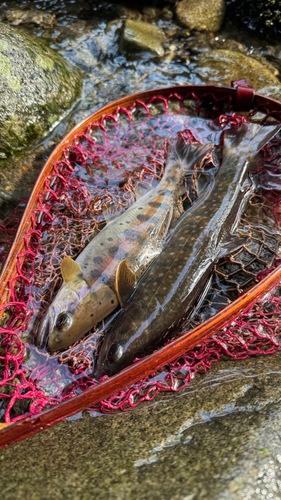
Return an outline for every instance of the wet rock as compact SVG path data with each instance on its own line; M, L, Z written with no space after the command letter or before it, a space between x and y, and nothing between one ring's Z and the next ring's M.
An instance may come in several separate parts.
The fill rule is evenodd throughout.
M163 31L156 26L140 21L125 20L123 27L123 30L121 38L121 48L129 52L132 51L149 51L159 56L164 56L164 50L163 46L166 41L166 37Z
M169 20L171 20L173 17L173 13L171 9L168 8L170 7L164 7L162 11L162 15L164 19Z
M148 17L150 19L154 19L158 17L160 13L159 9L153 8L155 7L151 7L145 6L142 11L144 15Z
M15 8L8 11L6 15L6 19L13 25L28 24L30 23L45 27L50 26L56 24L56 18L55 14L52 14L48 12L43 11L29 10L24 10Z
M207 32L197 32L187 40L187 44L189 48L194 54L198 54L202 52L221 49L244 53L248 55L249 50L247 46L239 41L232 38L228 38L228 33L221 31L220 34L215 37Z
M260 62L262 59L257 60L238 52L220 49L220 50L207 51L199 55L196 59L196 66L195 71L203 83L209 84L210 83L222 85L230 85L232 80L238 80L242 78L247 78L248 82L252 86L258 91L268 96L277 98L281 98L281 86L280 82L276 76L276 69L267 62L263 64Z
M81 87L81 78L79 70L66 61L62 56L44 44L26 34L18 32L9 26L0 23L0 79L1 91L0 114L0 157L4 158L27 147L40 138L61 119L80 95Z
M97 498L101 500L198 500L246 500L277 499L280 486L281 447L279 438L281 421L281 394L280 353L266 356L256 356L243 360L226 360L212 364L212 369L202 376L197 374L186 389L176 393L159 394L156 400L140 404L136 410L91 418L87 412L79 413L73 418L62 421L55 426L1 451L0 458L0 489L6 493L5 500L24 500L29 497L35 500L48 500L52 498L75 500ZM90 412L93 417L98 414Z
M116 10L118 13L120 17L125 18L128 20L142 20L142 15L140 11L136 9L129 8L128 6L124 5L118 5L118 7Z
M215 32L219 30L223 22L226 7L225 0L182 0L176 4L176 14L179 21L182 25L190 29L196 29L194 30Z

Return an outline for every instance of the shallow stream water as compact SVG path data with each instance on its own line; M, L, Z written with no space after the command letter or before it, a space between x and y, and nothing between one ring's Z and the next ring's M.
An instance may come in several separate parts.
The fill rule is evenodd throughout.
M159 395L153 403L143 403L133 410L103 416L88 412L73 417L40 434L0 452L0 486L3 499L25 498L36 499L62 498L157 499L189 500L206 499L277 499L281 497L280 386L280 353L265 357L260 356L237 361L226 358L218 362L204 375L197 374L186 389L178 394ZM3 22L8 22L7 13L11 8L45 10L55 14L57 24L44 26L34 24L17 26L41 37L79 67L83 73L83 94L76 106L41 143L15 161L13 175L6 175L11 166L2 168L2 188L9 179L11 195L0 208L2 217L28 194L44 162L53 148L68 130L98 108L125 95L145 89L180 84L206 82L206 72L200 70L196 62L200 52L225 48L262 59L263 65L272 64L277 76L280 64L281 45L235 25L228 18L218 34L190 33L179 26L175 19L167 20L160 12L153 18L145 17L141 10L135 10L116 4L89 2L2 2L0 13ZM118 46L119 19L124 17L141 18L158 24L168 37L164 55L161 59L146 52L136 54L124 52ZM24 184L21 168L25 164Z

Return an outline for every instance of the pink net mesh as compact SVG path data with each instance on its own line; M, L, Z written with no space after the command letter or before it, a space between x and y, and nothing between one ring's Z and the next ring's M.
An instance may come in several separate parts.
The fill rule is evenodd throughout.
M25 237L25 250L18 255L16 275L9 281L10 302L1 306L3 314L0 324L0 421L15 421L57 404L97 383L93 377L93 360L99 334L100 324L83 339L66 351L52 355L35 347L33 339L39 321L61 285L60 263L67 254L75 258L93 236L105 226L103 211L112 204L117 211L129 207L135 199L135 189L140 181L153 185L162 175L170 136L180 133L190 140L189 127L197 128L198 140L213 141L217 146L216 153L219 158L221 134L224 126L242 119L233 114L230 97L218 99L215 95L207 95L199 100L195 94L182 97L174 94L166 99L156 95L146 104L138 100L128 109L118 107L113 115L103 117L99 123L92 123L84 134L77 135L72 145L65 149L61 159L54 164L52 173L46 178L45 187L38 199L38 206L31 215L32 227ZM247 290L278 264L280 240L280 177L281 137L277 137L262 150L262 158L257 165L255 177L260 189L252 194L243 213L239 216L238 232L247 237L244 247L216 265L209 286L182 331L186 331L214 314ZM127 410L142 401L152 399L159 391L177 391L186 386L197 372L203 373L224 355L239 359L255 354L269 354L279 350L280 332L280 290L278 286L222 331L175 361L131 387L91 408L101 412L111 412L116 409ZM1 225L0 248L0 265L5 261L25 204L17 208ZM208 155L189 179L185 181L186 194L179 199L179 213L188 209L197 196L195 180L206 170L219 162ZM280 121L280 114L263 108L254 110L248 118L263 122L275 120Z

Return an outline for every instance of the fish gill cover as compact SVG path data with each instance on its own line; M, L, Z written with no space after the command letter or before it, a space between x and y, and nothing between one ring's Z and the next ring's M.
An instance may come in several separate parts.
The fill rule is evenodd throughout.
M195 94L184 97L174 94L167 99L156 95L146 104L138 100L128 109L118 107L113 115L103 117L99 123L92 123L84 134L77 135L72 145L65 148L61 159L54 164L52 173L46 178L44 191L38 197L38 207L32 212L32 227L25 237L25 250L17 256L17 275L9 280L10 302L0 308L3 314L0 323L0 422L17 421L59 403L97 383L93 376L94 357L99 335L99 325L67 351L50 354L34 345L34 336L39 322L62 283L60 264L66 256L76 257L86 245L105 225L104 211L113 204L117 212L130 206L134 200L136 188L139 182L152 186L161 178L171 138L180 133L184 139L212 142L216 145L214 158L209 153L185 181L186 194L179 198L178 213L188 209L197 199L196 180L218 165L222 131L225 127L238 125L246 119L233 114L232 97L218 99L215 95L209 94L199 100ZM246 238L244 246L216 264L213 274L192 315L177 334L188 331L230 303L256 283L279 262L281 230L280 190L281 133L264 147L255 165L254 180L259 189L252 192L238 218L237 233ZM104 414L117 409L126 410L145 400L152 400L159 391L177 391L186 386L197 372L203 373L224 355L238 360L254 354L269 354L280 350L280 286L272 290L226 328L193 350L130 387L91 408ZM24 202L0 225L0 267L5 261L24 208ZM251 111L247 118L262 123L280 122L281 115L263 108ZM196 131L196 139L189 132L190 127Z

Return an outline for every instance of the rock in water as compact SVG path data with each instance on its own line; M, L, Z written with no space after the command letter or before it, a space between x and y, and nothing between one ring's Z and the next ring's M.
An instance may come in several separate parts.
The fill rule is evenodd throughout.
M223 22L226 7L225 0L183 0L176 3L176 14L179 21L182 25L190 29L195 29L201 31L206 31L215 32L219 30Z
M6 15L6 19L13 25L26 24L32 23L41 26L51 26L56 23L56 19L55 14L43 11L35 10L25 10L13 8L8 11Z
M76 100L80 96L82 81L79 70L69 63L59 54L40 41L4 24L0 23L0 87L1 91L0 112L0 158L4 158L16 152L25 148L41 137L60 119Z
M121 47L127 51L131 51L146 50L151 52L159 56L164 56L164 50L163 45L166 41L166 37L163 31L156 26L151 24L140 21L126 20L123 26L123 30L121 40Z
M276 76L277 70L269 63L265 60L264 64L261 63L262 57L257 60L238 52L221 49L203 52L196 58L196 66L193 71L200 79L205 84L229 85L232 80L238 80L246 77L250 85L263 94L273 98L280 99L281 95L280 82Z

